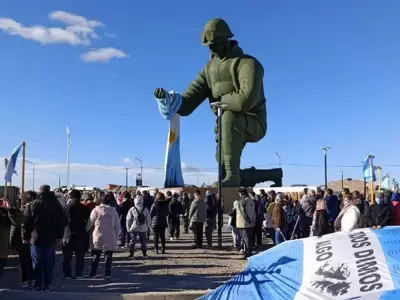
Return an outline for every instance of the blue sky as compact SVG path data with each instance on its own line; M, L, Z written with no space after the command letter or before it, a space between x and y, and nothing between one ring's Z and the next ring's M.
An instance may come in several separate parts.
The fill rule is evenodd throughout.
M66 136L65 127L68 122L73 136L72 160L75 164L72 176L72 183L104 186L105 182L124 184L124 172L117 167L130 166L137 172L138 164L123 163L123 159L138 157L144 162L144 183L156 185L161 184L168 124L159 114L152 94L155 86L182 92L208 60L208 50L200 45L200 33L205 22L215 16L226 19L244 51L258 58L264 64L268 117L268 134L260 143L247 145L241 165L266 167L277 163L276 151L282 158L285 184L302 183L323 184L323 157L321 147L327 145L333 148L329 153L329 180L339 179L343 169L346 177L361 178L361 168L334 167L345 165L360 165L361 160L369 153L376 155L376 164L389 165L398 164L396 134L400 89L400 74L399 1L346 0L334 1L307 0L299 1L249 1L245 6L243 1L173 1L149 0L145 1L41 0L39 5L28 0L0 1L0 83L0 99L4 113L0 121L0 129L7 134L0 144L0 156L7 156L21 140L27 140L27 157L37 164L37 181L55 183L57 173L65 179ZM186 173L186 182L211 181L216 177L215 148L213 133L214 117L205 101L196 112L181 122L181 144L185 164L202 169L200 174ZM92 35L79 35L77 41L65 36L66 22L71 21L66 13L75 14L96 22L88 22L85 28L72 27L69 31L88 29ZM52 36L40 36L30 27L36 25L62 28ZM114 48L88 57L97 60L111 58L108 62L85 62L80 55L102 48ZM384 173L389 172L394 176L400 175L395 167L384 167ZM291 164L318 165L313 167L295 166ZM27 184L32 184L29 172Z

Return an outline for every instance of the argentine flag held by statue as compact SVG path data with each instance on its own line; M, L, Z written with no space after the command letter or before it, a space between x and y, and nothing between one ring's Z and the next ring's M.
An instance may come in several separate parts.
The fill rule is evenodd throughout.
M165 166L165 173L164 186L165 188L178 187L183 187L184 185L180 154L180 116L177 112L182 102L182 96L179 94L172 91L165 94L165 99L157 99L159 111L165 119L169 120L169 131L166 149Z

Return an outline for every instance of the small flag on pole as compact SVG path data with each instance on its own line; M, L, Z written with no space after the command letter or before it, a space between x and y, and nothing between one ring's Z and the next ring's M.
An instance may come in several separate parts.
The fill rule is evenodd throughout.
M367 157L364 161L363 164L362 169L363 167L363 172L364 176L363 176L366 182L368 182L371 180L371 176L370 161L371 158ZM373 172L372 177L374 183L377 180L375 172L377 169L377 167L373 166Z
M390 178L388 173L387 175L383 176L381 180L381 188L388 190L389 190L389 182Z
M66 127L67 139L69 145L71 145L71 133L69 129L69 128L68 124Z
M12 182L12 178L13 174L16 174L16 169L17 159L20 151L22 147L22 143L14 149L7 163L6 170L4 177L5 182L10 183Z

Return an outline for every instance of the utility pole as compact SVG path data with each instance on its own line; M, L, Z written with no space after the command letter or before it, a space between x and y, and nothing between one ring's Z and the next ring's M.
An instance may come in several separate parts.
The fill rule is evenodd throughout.
M61 177L62 176L58 175L58 185L60 189L61 187Z
M344 171L341 171L341 188L343 192L344 186Z
M125 177L126 181L126 191L128 191L128 182L129 172L129 168L125 168L126 174L126 179Z
M328 184L327 169L327 154L329 149L332 149L329 147L324 147L320 149L324 151L324 166L325 188L326 189L328 188Z

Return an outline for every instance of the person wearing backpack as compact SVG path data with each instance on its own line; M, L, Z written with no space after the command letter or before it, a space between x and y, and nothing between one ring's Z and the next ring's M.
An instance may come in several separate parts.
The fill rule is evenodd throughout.
M131 236L130 253L129 257L133 259L134 255L137 237L139 237L143 257L147 257L147 234L151 224L151 220L150 213L147 207L144 206L143 196L136 196L134 201L134 205L128 212L126 221L126 225L127 229Z

